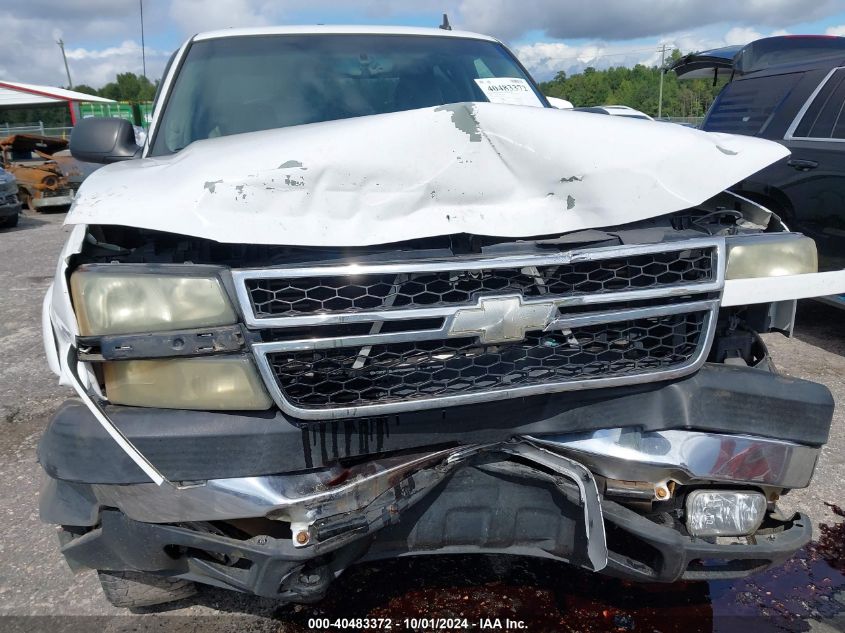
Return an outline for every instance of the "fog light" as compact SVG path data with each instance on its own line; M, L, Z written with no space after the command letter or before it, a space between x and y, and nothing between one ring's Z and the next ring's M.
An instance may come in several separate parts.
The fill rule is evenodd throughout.
M103 363L103 372L107 398L114 404L174 409L219 410L267 410L272 403L251 360L242 356L219 356L203 358L152 360L115 361Z
M763 520L767 505L764 495L757 492L695 490L689 494L686 501L686 523L689 534L699 537L724 536L739 536L752 534L758 529Z

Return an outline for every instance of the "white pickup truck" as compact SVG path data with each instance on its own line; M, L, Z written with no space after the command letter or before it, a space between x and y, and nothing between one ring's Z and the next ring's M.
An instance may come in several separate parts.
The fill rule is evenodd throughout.
M41 499L41 519L61 526L61 550L72 567L97 569L109 600L129 608L177 599L205 583L297 603L315 600L353 562L421 553L508 553L549 558L638 581L669 581L744 576L786 559L811 538L810 520L778 512L778 497L808 485L832 420L833 400L825 386L777 374L759 333L791 332L796 298L845 292L844 273L817 274L815 245L766 209L730 192L730 186L783 157L788 150L767 140L704 132L664 123L553 109L512 53L490 36L438 29L312 27L237 29L195 35L175 53L165 72L146 144L137 148L130 124L116 119L83 119L72 134L71 151L80 160L109 163L84 182L66 221L73 227L44 304L44 339L50 366L76 394L54 414L38 447L47 480Z

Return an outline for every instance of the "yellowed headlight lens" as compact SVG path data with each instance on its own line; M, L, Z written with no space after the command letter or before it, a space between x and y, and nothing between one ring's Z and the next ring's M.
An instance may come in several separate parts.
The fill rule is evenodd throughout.
M818 262L815 242L809 237L791 234L780 236L762 236L758 239L749 239L740 241L728 240L726 279L760 278L814 273L818 271Z
M81 335L100 335L123 334L228 325L236 323L236 315L219 279L212 276L183 277L171 275L78 270L71 275L70 286Z
M175 409L222 410L267 410L272 402L251 360L247 357L219 356L210 358L122 361L111 361L103 364L106 397L114 404Z

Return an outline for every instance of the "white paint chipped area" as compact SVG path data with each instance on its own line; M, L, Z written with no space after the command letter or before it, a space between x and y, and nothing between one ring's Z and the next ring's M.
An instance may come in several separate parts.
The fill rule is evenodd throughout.
M174 155L113 164L97 171L83 184L67 222L71 224L118 224L166 231L234 243L358 246L455 233L524 237L608 226L654 217L696 205L788 154L784 146L756 138L708 133L671 124L552 109L484 103L466 103L306 125L197 141Z

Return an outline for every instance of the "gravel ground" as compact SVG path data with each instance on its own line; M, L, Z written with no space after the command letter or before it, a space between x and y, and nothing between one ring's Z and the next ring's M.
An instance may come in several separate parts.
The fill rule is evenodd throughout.
M750 582L722 583L692 583L665 588L633 587L548 562L492 557L414 560L359 566L347 573L324 602L312 607L281 607L273 602L205 587L195 599L175 604L166 616L129 616L105 602L93 572L71 573L59 555L53 527L39 523L37 506L40 472L35 461L35 447L49 413L71 393L57 385L43 358L40 329L40 305L68 231L62 224L64 214L24 216L18 228L0 232L0 343L5 351L0 370L0 513L4 530L0 539L0 615L0 628L7 630L160 630L164 626L181 630L302 630L313 615L339 617L372 614L437 616L446 613L467 613L477 617L518 616L526 620L527 630L732 630L716 624L721 616L750 614L736 605L755 604L750 613L788 613L791 630L844 631L845 576L823 561L815 548L804 552L788 567ZM795 337L765 336L776 364L784 373L827 384L839 405L830 443L825 447L812 486L785 497L784 506L806 510L816 525L838 521L828 504L845 505L845 330L842 326L843 313L809 301L800 305ZM809 595L794 593L806 585ZM104 616L98 619L66 616Z

